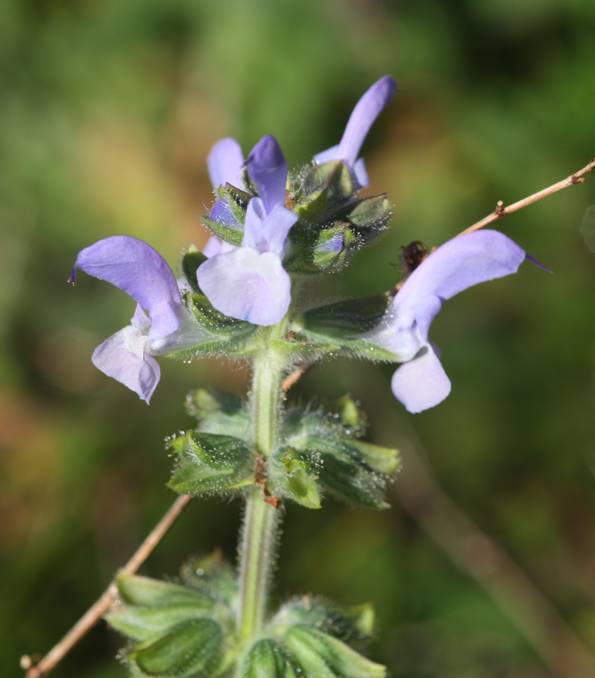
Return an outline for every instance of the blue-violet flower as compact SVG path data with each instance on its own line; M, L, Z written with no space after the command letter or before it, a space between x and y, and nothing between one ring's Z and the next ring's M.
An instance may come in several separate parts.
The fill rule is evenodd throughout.
M160 367L154 357L180 344L180 334L184 324L185 317L177 282L172 270L160 254L145 242L129 236L113 236L99 241L83 249L78 254L69 280L75 283L77 268L89 275L110 283L125 292L138 303L130 324L110 337L96 348L92 357L93 364L104 373L120 382L133 391L148 404L160 379Z
M506 236L494 230L485 230L458 236L445 243L428 256L410 275L393 299L384 322L366 336L367 339L393 352L401 364L392 377L392 389L396 398L402 402L408 411L416 413L435 406L450 394L451 384L428 337L431 324L445 301L471 286L515 273L527 257L523 249Z
M289 231L298 217L284 206L286 184L288 171L285 159L277 141L271 136L265 136L255 145L246 162L248 173L258 195L250 200L247 207L242 244L213 254L197 269L197 280L201 289L215 308L228 316L263 326L277 324L287 312L291 299L291 282L289 274L283 269L282 258ZM225 153L225 168L233 168L233 155ZM225 176L225 172L212 170L210 175L216 179ZM214 161L214 167L224 167L221 158Z

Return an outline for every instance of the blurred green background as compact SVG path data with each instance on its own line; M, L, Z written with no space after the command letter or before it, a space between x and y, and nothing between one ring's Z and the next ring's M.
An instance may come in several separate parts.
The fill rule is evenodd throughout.
M162 363L163 379L150 408L90 365L91 350L130 318L133 303L118 291L85 277L74 291L64 283L78 249L105 235L124 233L147 239L173 263L189 241L201 246L207 238L199 223L211 196L204 162L210 146L223 135L236 135L246 151L264 132L276 135L294 166L337 141L349 111L363 90L384 72L396 76L401 89L364 148L374 191L387 191L397 205L393 228L383 241L361 255L351 270L324 282L329 299L384 290L396 282L400 246L416 238L437 245L491 210L498 199L514 200L569 174L592 158L595 127L595 4L590 0L340 2L127 0L4 0L0 5L0 230L0 478L0 668L2 676L18 676L20 655L46 651L98 595L173 499L164 485L168 472L163 436L190 425L181 404L191 385L212 385L243 393L248 375L236 365ZM595 228L593 180L508 218L500 227L553 270L553 275L526 266L518 276L476 289L449 303L433 329L454 387L451 397L439 408L411 418L389 394L390 369L342 361L313 370L296 388L294 396L356 394L369 409L375 441L403 446L405 466L396 486L415 494L415 473L408 474L407 454L414 430L449 498L515 562L585 644L595 651L595 263L584 232ZM372 653L398 677L536 677L550 675L546 654L556 634L539 614L529 622L521 609L504 614L500 592L493 598L465 570L477 560L472 549L458 553L465 566L455 565L440 544L440 530L465 546L470 539L445 518L431 537L394 496L392 510L377 514L328 503L321 512L287 509L275 595L314 591L347 603L372 600L379 616ZM152 575L174 574L183 557L222 546L229 559L235 558L239 502L195 501L142 570ZM112 659L121 641L102 624L56 669L54 676L122 677L125 671ZM526 638L546 635L540 652ZM479 574L490 582L495 572L488 564Z

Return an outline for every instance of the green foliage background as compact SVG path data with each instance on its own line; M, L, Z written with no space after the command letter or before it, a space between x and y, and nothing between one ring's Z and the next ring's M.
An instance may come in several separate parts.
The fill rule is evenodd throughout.
M0 374L0 515L0 663L3 675L17 675L20 654L48 649L95 598L174 497L164 486L168 471L163 436L191 424L181 408L188 387L213 384L242 393L248 376L237 365L163 363L163 380L150 407L91 367L91 349L127 321L133 306L123 294L87 278L73 291L64 284L77 249L101 237L126 232L156 245L173 264L186 243L205 243L199 220L211 196L204 161L211 144L223 135L237 135L246 150L265 132L277 135L291 163L298 164L337 141L353 102L378 75L392 73L401 89L369 140L365 153L374 190L387 191L398 207L391 235L359 257L353 269L329 280L325 293L329 299L384 290L396 282L399 247L415 238L437 245L492 209L497 199L519 198L583 166L593 154L595 95L595 4L590 0L339 2L300 1L4 0L0 5ZM325 365L310 373L294 391L301 399L319 393L332 399L349 389L370 409L374 439L385 444L403 443L413 424L444 487L459 506L512 556L589 645L595 649L595 312L595 263L580 228L595 230L593 181L509 218L500 226L556 273L551 275L527 266L518 276L479 288L454 300L436 323L434 335L455 388L445 405L412 419L389 395L390 370L345 362ZM521 633L482 590L406 515L395 496L393 510L377 514L329 504L319 513L291 507L287 511L276 594L315 591L347 603L369 600L377 605L379 628L373 653L399 677L531 677L548 675ZM221 546L233 560L240 505L214 500L194 503L144 568L151 575L173 574L184 556ZM102 625L55 671L55 676L123 676L123 669L112 661L120 640ZM397 483L408 483L406 465Z

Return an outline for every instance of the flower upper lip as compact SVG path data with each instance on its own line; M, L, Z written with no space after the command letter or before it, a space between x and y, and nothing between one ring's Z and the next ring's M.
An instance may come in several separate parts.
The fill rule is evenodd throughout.
M334 160L342 160L350 167L359 185L363 187L368 186L368 178L363 160L358 158L360 150L371 127L379 115L391 100L397 88L397 84L391 76L383 76L366 90L355 106L350 116L339 144L317 154L314 159L318 164Z

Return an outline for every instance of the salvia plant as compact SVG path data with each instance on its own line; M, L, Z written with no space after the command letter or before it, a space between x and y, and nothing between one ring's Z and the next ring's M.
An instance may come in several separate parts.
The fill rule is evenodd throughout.
M523 249L498 231L483 230L458 236L430 252L415 242L404 249L405 278L391 290L368 297L315 306L299 295L304 278L336 272L350 265L358 251L372 243L389 225L393 208L385 195L362 196L369 182L360 151L370 127L394 95L396 83L388 76L371 85L356 105L338 144L316 155L306 166L290 171L278 142L270 135L260 139L246 157L236 141L227 137L214 145L207 161L215 199L203 223L212 234L202 253L192 246L183 253L178 277L151 245L129 236L106 237L79 252L70 279L74 283L77 270L113 284L137 303L130 322L95 349L92 359L95 366L149 403L160 379L160 358L188 361L212 356L248 362L253 379L246 399L198 388L187 395L185 408L196 420L195 428L169 436L166 446L174 462L168 486L179 495L233 495L245 503L237 571L216 555L184 563L176 580L162 581L129 574L118 578L119 600L107 616L107 622L127 639L121 657L135 676L348 677L384 676L385 668L362 654L373 629L373 610L367 605L347 608L317 597L294 598L271 610L267 599L284 504L292 502L305 509L318 509L329 496L372 509L387 508L385 490L399 468L398 451L366 441L366 418L356 400L344 395L326 410L319 403L293 404L284 398L284 379L325 359L342 356L397 365L391 382L393 395L413 414L435 406L449 395L451 384L428 333L445 300L474 285L515 273L527 258Z

